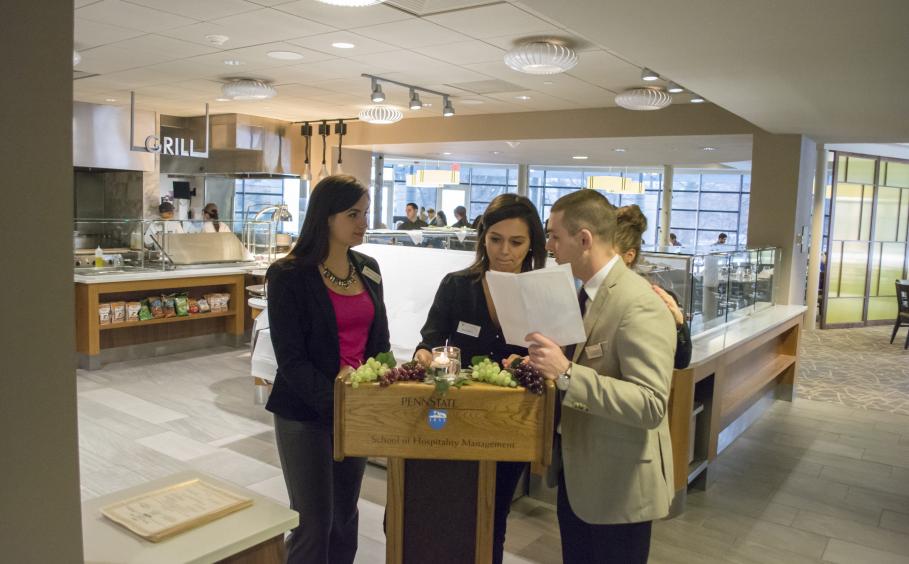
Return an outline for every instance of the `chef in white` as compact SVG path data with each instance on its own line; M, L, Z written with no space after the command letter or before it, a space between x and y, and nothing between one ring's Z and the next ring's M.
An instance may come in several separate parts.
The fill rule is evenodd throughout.
M183 226L181 221L173 221L175 210L174 206L171 202L165 201L158 206L159 219L162 221L157 221L151 222L144 235L144 242L147 247L155 247L155 242L153 237L159 233L185 233Z

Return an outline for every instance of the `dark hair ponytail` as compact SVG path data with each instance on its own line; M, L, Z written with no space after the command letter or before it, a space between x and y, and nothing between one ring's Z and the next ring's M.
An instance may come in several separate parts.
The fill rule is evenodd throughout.
M321 180L312 191L300 235L296 243L284 260L295 260L306 266L315 266L326 259L329 249L330 233L328 220L333 215L346 211L355 205L363 196L368 195L368 190L351 175L332 175Z

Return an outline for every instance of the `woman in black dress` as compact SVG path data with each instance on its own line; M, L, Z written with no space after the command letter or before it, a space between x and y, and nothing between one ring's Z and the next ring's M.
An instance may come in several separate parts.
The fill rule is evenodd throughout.
M478 230L476 258L472 266L464 270L448 274L441 282L424 326L421 331L422 339L416 350L415 359L428 367L431 361L431 348L447 344L460 348L462 364L466 366L474 356L488 356L491 360L508 365L515 358L527 356L528 352L526 348L506 344L485 279L487 270L518 273L544 267L546 262L545 235L538 211L528 198L512 194L503 194L494 199L483 214ZM519 462L498 462L496 469L496 485L493 545L493 563L502 563L507 518L516 486L528 464Z

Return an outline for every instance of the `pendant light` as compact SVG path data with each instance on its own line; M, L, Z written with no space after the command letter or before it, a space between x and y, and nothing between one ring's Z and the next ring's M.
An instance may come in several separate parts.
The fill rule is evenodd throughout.
M301 128L301 134L305 140L305 157L304 168L302 176L302 180L310 182L312 181L312 173L310 161L311 149L312 126L309 122L305 122Z
M339 136L338 149L338 157L336 165L334 168L333 174L343 174L342 163L342 152L343 138L347 131L347 124L345 124L343 120L338 120L335 126L335 133Z
M326 164L326 153L327 145L326 138L330 131L330 127L326 121L323 121L319 126L319 133L322 139L322 162L317 181L320 181L330 175L329 174Z

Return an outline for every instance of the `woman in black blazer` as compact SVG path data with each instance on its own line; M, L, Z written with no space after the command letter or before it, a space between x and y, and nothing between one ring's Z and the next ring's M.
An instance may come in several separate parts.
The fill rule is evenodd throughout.
M490 270L516 273L544 267L546 262L545 235L538 211L528 198L512 194L503 194L493 199L482 216L477 239L476 261L468 269L448 274L441 282L421 333L422 341L417 347L415 358L427 367L431 361L431 349L446 343L460 348L462 364L467 365L473 356L485 355L497 362L510 363L514 358L528 356L526 348L506 344L485 279L486 272ZM507 518L516 485L528 464L517 462L498 462L496 469L496 494L493 543L493 563L502 563Z
M615 246L622 259L629 268L634 268L640 257L642 238L647 229L647 220L640 207L634 204L617 208L617 229L615 237ZM675 295L653 283L653 288L670 310L676 323L677 345L674 363L674 369L684 369L689 365L692 354L692 344L690 334L690 329L679 306L678 299Z
M311 564L352 563L356 553L358 537L358 500L366 459L350 457L335 463L332 451L333 383L340 371L357 367L367 358L390 349L389 332L378 263L371 258L350 249L362 242L367 227L368 191L352 177L339 175L322 179L312 192L299 240L287 257L274 263L267 271L268 315L278 370L266 408L274 414L277 446L292 508L300 514L300 524L287 539L287 562Z

